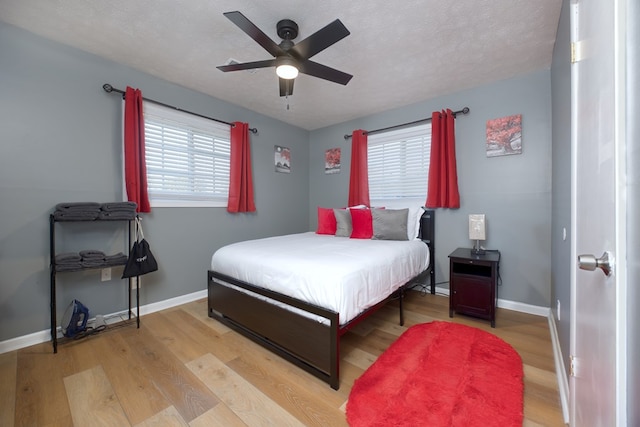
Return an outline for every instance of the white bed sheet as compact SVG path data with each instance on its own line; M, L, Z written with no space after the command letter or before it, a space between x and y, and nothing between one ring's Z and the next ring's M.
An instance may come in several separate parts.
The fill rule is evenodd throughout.
M422 240L398 241L355 239L307 232L240 242L228 245L217 250L212 256L211 269L234 278L338 312L340 316L340 324L346 323L368 308L385 298L429 266L429 248Z

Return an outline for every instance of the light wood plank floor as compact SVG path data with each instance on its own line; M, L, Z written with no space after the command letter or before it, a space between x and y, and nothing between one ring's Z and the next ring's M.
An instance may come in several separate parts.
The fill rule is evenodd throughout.
M486 321L456 315L452 320L448 316L448 297L410 292L405 302L405 327L398 326L397 303L391 302L341 339L341 388L336 392L326 384L234 332L207 316L206 299L144 316L139 330L132 326L106 331L90 338L60 345L57 354L52 354L50 342L0 355L0 426L270 426L346 426L344 410L353 383L401 333L414 324L438 320L454 321L492 332L512 345L523 358L525 377L525 426L563 426L563 424L547 318L498 309L496 326L493 330Z

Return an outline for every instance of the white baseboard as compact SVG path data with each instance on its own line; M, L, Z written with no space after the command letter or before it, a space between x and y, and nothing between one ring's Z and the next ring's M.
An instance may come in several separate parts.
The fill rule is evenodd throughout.
M544 317L548 317L550 308L549 307L537 306L519 302L501 299L498 299L497 303L497 307L525 313ZM449 288L444 288L436 286L436 293L445 295L449 297Z
M0 354L16 350L45 342L51 341L51 331L49 329L0 342ZM207 289L204 290L154 303L148 304L140 307L140 316L152 313L207 297ZM119 312L105 315L105 318L111 318L120 316L127 313L123 313Z
M207 289L199 291L190 294L184 295L155 303L145 305L140 307L141 315L144 315L163 310L169 308L184 304L201 299L206 298L207 296Z
M497 305L499 308L503 308L511 310L540 316L547 317L550 309L549 307L545 307L532 305L508 300L498 299Z
M568 378L564 363L555 321L551 310L550 308L548 316L550 332L557 378L563 414L565 424L569 425L569 398L570 394Z

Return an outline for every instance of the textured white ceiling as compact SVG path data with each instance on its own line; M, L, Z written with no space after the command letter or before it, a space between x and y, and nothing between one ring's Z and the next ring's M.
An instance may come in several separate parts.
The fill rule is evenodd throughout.
M550 67L562 0L415 0L393 1L353 0L348 1L276 0L265 2L240 0L0 0L0 20L53 40L87 51L197 91L205 93L302 128L312 130L450 93ZM293 19L300 28L298 42L339 17L351 35L313 57L314 61L354 75L346 87L302 74L296 79L293 96L286 100L280 97L274 68L223 73L215 68L231 59L243 62L271 59L269 54L224 16L223 12L236 10L241 12L277 43L276 23L283 18Z

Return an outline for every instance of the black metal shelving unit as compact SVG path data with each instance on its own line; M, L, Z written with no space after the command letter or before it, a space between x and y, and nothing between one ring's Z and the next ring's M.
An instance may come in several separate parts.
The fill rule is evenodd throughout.
M50 306L51 310L51 335L53 348L53 352L57 353L58 344L67 338L63 338L59 339L57 335L57 314L56 291L56 275L62 273L70 273L89 270L94 270L126 264L126 262L114 265L94 267L83 267L75 269L65 269L57 272L55 258L56 258L55 229L55 223L88 222L118 222L127 224L128 232L128 243L127 247L130 248L133 242L133 235L132 226L135 219L100 219L82 220L56 219L53 214L50 214L50 282L51 302ZM139 286L139 282L136 282L136 312L133 314L131 292L133 289L133 278L128 279L128 320L114 325L110 325L110 329L114 326L125 326L132 323L132 319L135 319L136 327L140 327Z

